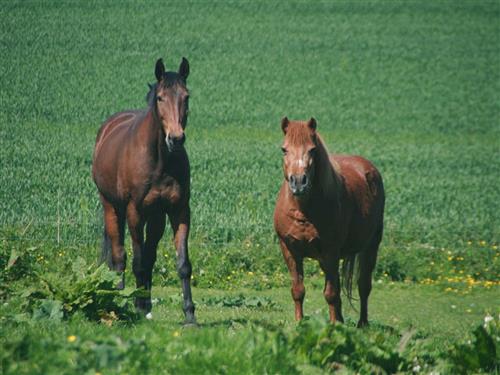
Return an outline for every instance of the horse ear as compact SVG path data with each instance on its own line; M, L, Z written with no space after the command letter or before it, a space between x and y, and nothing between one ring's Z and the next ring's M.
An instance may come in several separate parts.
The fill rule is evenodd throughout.
M189 63L187 59L183 57L182 60L182 61L179 67L179 73L181 77L185 80L186 80L189 74Z
M283 117L285 118L282 118L281 123L281 127L284 134L286 134L288 128L289 122L288 118L287 117Z
M315 120L312 116L308 123L309 128L314 131L316 130L317 124L316 120Z
M161 58L157 60L155 68L155 75L157 79L158 83L159 82L162 80L165 73L165 67Z

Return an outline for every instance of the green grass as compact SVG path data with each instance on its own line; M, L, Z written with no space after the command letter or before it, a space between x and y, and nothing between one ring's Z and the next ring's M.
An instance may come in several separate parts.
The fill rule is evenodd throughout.
M282 179L279 120L285 115L294 120L314 117L331 152L360 154L375 162L383 175L387 195L384 238L377 267L371 309L375 332L405 331L412 325L435 347L446 347L471 336L471 328L481 323L484 312L499 313L494 303L500 277L500 196L498 172L500 168L500 1L416 1L402 2L378 0L358 2L339 1L277 2L262 1L184 2L77 2L1 1L0 22L0 296L5 303L2 313L20 312L14 296L20 289L39 283L32 271L58 274L65 269L66 260L82 256L88 261L96 259L102 231L101 211L90 173L93 146L98 127L108 116L120 110L145 107L146 83L154 81L154 62L163 56L168 69L177 69L183 55L192 65L188 85L192 94L186 144L192 167L192 225L190 245L198 303L203 295L221 298L235 294L268 297L279 306L260 310L199 304L200 331L182 331L180 338L171 338L178 329L182 311L167 296L177 294L174 253L169 234L160 244L153 294L165 300L155 307L155 320L130 326L119 324L110 328L77 318L58 324L2 324L1 331L21 366L12 372L57 372L64 367L79 372L108 368L110 372L120 372L116 357L129 357L130 373L145 365L135 351L153 350L142 358L152 359L151 371L180 372L193 369L176 367L176 352L196 365L213 363L212 373L233 360L243 372L286 371L290 358L266 335L283 329L285 336L294 332L286 271L272 227L273 206ZM326 317L317 264L306 263L308 286L306 314ZM109 367L77 362L75 352L88 359L104 347L111 357ZM58 353L52 364L45 361L45 344ZM247 357L240 356L254 335L260 337ZM433 283L438 285L390 284L390 280ZM75 348L65 341L68 335L78 335L79 344ZM11 254L19 257L16 267L5 269ZM189 356L210 347L199 363ZM260 335L248 323L268 328ZM314 369L292 360L305 373ZM276 362L266 362L267 354L274 353ZM350 319L357 317L345 303ZM235 340L225 342L227 334Z
M187 56L191 63L192 112L188 130L188 148L193 168L193 238L210 245L250 239L268 247L274 237L270 222L275 197L281 181L279 119L286 114L292 118L315 117L331 151L362 154L374 161L384 175L387 192L386 240L398 243L418 243L459 247L468 239L499 243L497 172L500 166L499 125L500 68L498 58L499 2L414 2L407 4L380 2L293 3L289 4L223 2L216 5L197 3L152 4L146 3L55 3L50 6L36 2L5 2L2 18L1 117L1 156L0 219L3 226L28 227L26 235L36 241L62 241L67 244L94 244L100 233L98 200L89 172L95 132L106 117L121 109L144 107L145 83L154 79L153 67L156 57L164 56L170 68L177 68L181 56Z
M238 373L291 373L303 364L298 357L287 357L283 347L273 347L273 332L281 331L288 337L295 337L297 330L293 315L293 306L288 287L261 292L250 289L242 289L236 292L195 288L193 292L197 305L198 329L183 328L181 324L183 318L180 306L179 288L156 288L154 294L158 302L154 306L152 321L144 320L132 325L116 322L111 326L89 322L77 315L63 324L44 321L16 323L6 320L12 307L5 304L1 309L3 317L0 333L7 358L3 357L4 373L49 373L63 371L71 373L77 369L107 373L119 372L126 365L131 372L140 371L141 366L152 372L234 373L236 367ZM498 289L465 296L444 295L438 287L382 283L376 286L371 297L370 315L372 326L365 334L385 334L387 342L399 343L401 333L418 329L414 334L417 340L414 344L427 348L417 354L423 358L439 351L444 353L454 345L472 339L472 329L483 321L485 314L499 314L492 307L491 302L498 293ZM306 319L324 321L327 316L327 307L317 280L306 284L308 289L305 302ZM265 307L221 307L209 303L215 299L229 299L242 293L246 298L273 300L273 305ZM359 315L346 303L347 328L353 326ZM44 345L52 351L50 360L44 353ZM321 373L319 366L314 368L316 373ZM124 359L121 355L131 356Z

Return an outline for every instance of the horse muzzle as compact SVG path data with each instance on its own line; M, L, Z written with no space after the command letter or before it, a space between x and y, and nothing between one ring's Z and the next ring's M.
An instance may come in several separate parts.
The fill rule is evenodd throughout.
M305 174L301 175L290 175L288 180L289 186L291 191L294 196L300 196L305 194L309 190L310 184L308 176Z
M167 147L170 152L174 152L179 150L182 149L186 139L185 133L181 133L180 135L176 136L169 134L166 136L165 140Z

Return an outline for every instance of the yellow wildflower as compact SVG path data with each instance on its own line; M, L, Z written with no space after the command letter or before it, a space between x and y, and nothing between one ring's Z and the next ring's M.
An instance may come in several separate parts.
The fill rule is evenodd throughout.
M75 342L77 338L75 335L71 335L67 337L67 341L71 343Z
M179 337L180 336L180 332L178 331L174 331L172 335L174 336L172 337Z

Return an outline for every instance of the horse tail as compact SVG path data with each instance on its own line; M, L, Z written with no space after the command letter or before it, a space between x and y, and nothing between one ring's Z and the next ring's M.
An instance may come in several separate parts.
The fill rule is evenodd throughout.
M355 267L357 258L357 254L351 254L343 259L341 270L341 282L342 288L351 306L355 309L352 303L353 299L352 292L353 279L355 272Z
M106 231L104 221L104 214L105 213L101 212L101 221L100 219L101 228L103 228L103 235L102 239L101 252L99 257L99 261L98 263L99 265L105 263L109 265L110 265L112 253L111 240Z
M99 261L99 264L106 263L106 264L110 264L111 256L111 241L105 230L103 230L103 238L102 242L101 253Z

